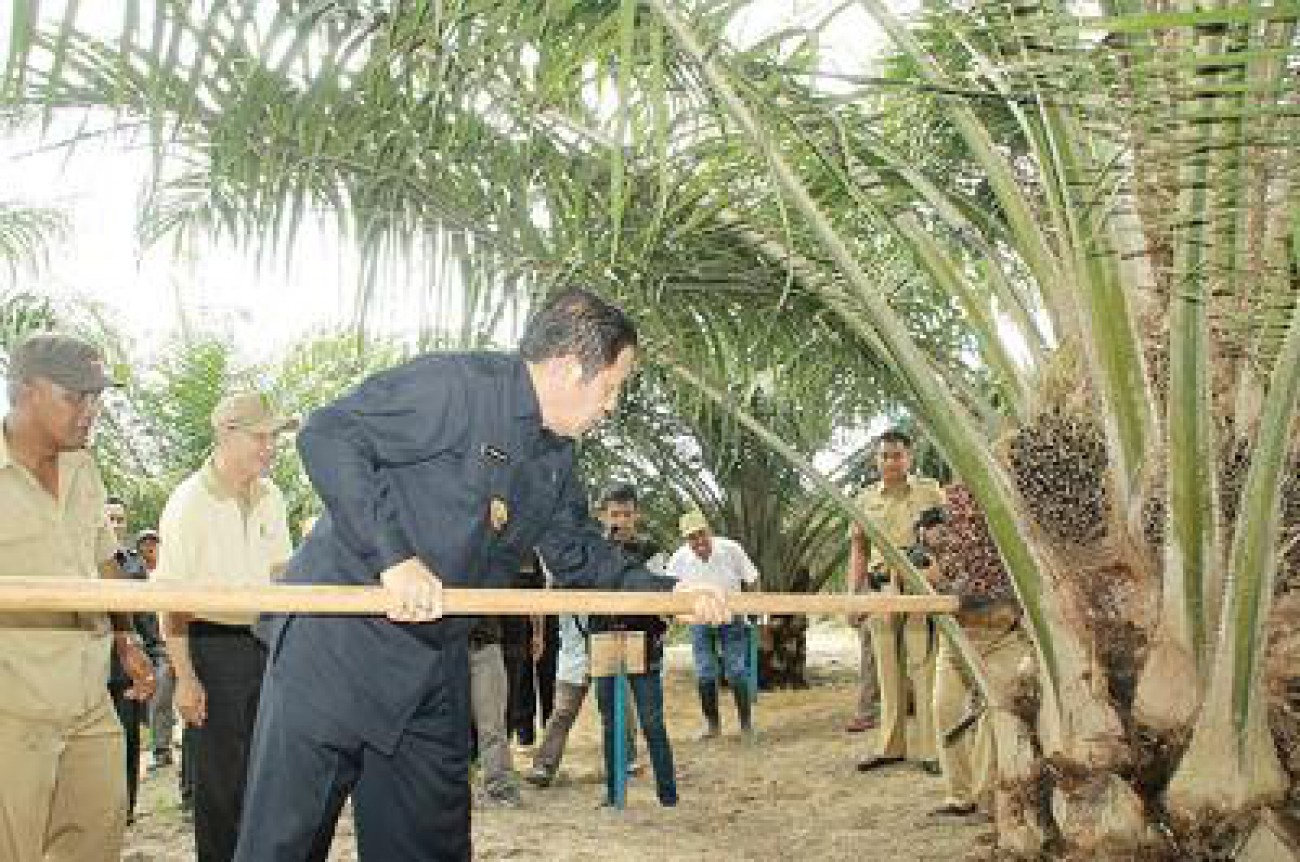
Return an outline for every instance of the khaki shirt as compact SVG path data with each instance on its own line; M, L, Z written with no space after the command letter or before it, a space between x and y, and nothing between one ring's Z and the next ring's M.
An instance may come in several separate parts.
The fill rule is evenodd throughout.
M89 451L61 453L58 460L59 490L57 500L46 491L28 469L12 458L5 434L0 429L0 578L100 578L99 565L112 558L118 545L105 514L106 493L97 467ZM0 615L0 712L25 718L65 721L85 714L103 699L108 678L111 629L105 614L34 611Z
M868 518L893 544L904 550L915 542L915 524L921 513L933 507L946 505L946 495L938 482L932 479L909 476L905 485L887 492L881 482L874 483L862 492L857 500ZM868 567L873 571L887 569L880 549L867 538L871 546Z
M244 500L225 487L210 461L182 482L171 494L160 520L159 562L152 578L162 581L197 581L253 585L268 585L287 561L292 551L284 500L278 488L270 480L260 479L255 482L249 499ZM257 614L199 613L196 618L226 625L253 625Z

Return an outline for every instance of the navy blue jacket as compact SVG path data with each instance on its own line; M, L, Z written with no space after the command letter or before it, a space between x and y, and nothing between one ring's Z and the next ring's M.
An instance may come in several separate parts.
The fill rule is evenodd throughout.
M327 510L289 564L286 582L374 585L383 569L415 555L450 587L508 587L527 552L535 546L558 587L671 591L675 581L637 567L607 540L589 514L586 493L575 471L574 444L543 429L536 394L524 363L516 354L429 354L373 376L350 393L310 414L297 439L302 461ZM381 750L392 751L415 708L443 681L460 678L439 667L444 647L464 644L473 620L452 618L428 624L398 624L379 617L293 616L271 625L268 638L273 662L283 649L289 661L279 682L313 705L321 720L357 734ZM507 523L497 531L488 516L494 497L506 503Z

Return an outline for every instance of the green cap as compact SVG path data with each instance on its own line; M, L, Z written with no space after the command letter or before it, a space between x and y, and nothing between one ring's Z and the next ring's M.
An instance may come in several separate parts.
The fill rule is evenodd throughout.
M266 433L275 433L297 429L298 419L281 414L276 410L267 396L258 392L238 392L223 397L217 405L211 415L211 422L215 429L235 429Z
M679 532L682 538L688 538L697 533L707 531L709 527L707 520L701 512L697 511L691 511L682 515L679 520Z
M27 337L11 351L8 375L10 380L22 382L38 378L46 378L70 391L79 393L96 392L118 385L109 375L100 352L93 344L75 336L51 332L40 332Z

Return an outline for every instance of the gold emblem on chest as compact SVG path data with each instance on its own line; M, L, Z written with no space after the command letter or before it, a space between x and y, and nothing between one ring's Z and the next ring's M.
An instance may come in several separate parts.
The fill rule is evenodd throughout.
M509 510L505 500L499 497L493 497L489 503L488 516L489 524L492 530L497 533L501 533L507 525L509 520Z

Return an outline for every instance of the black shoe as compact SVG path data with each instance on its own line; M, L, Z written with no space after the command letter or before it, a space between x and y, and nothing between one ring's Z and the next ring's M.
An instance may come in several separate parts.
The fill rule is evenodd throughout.
M489 791L483 793L483 803L489 807L508 809L517 809L523 807L523 801L518 789L512 786Z
M943 773L938 762L934 760L924 760L919 762L918 766L921 771L931 776L939 776Z
M929 812L931 816L946 817L963 817L975 814L978 810L978 806L973 803L947 803Z
M905 759L902 757L893 757L875 756L860 761L855 765L858 772L868 772L892 765L902 763Z
M524 778L529 784L539 788L545 788L550 786L554 779L554 773L542 766L535 766L525 774Z

